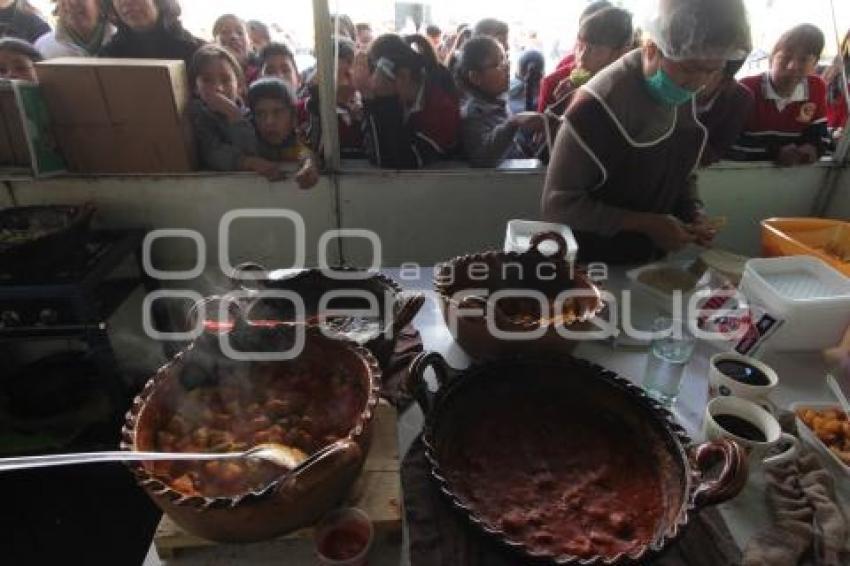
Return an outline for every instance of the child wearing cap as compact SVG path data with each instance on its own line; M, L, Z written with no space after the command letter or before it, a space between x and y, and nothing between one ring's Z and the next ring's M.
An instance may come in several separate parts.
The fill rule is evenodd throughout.
M521 55L515 77L511 79L508 95L509 107L512 114L527 111L535 111L537 108L540 85L545 68L545 60L541 51L530 49Z
M36 74L35 63L43 60L41 53L26 41L10 37L0 39L0 78L23 80L37 83L38 79Z
M745 78L741 82L754 96L755 104L746 122L742 135L732 148L730 156L734 159L750 161L769 160L783 166L807 165L816 162L827 150L831 141L827 129L826 86L823 80L814 74L825 43L824 34L816 27L809 24L801 24L784 33L775 45L770 58L770 70L762 74Z
M277 77L267 77L255 81L248 90L247 98L256 132L258 144L258 153L261 158L273 162L285 162L300 163L300 167L294 178L301 189L309 189L316 185L319 179L319 173L313 154L299 139L297 125L296 97L291 85Z
M271 77L276 77L287 82L297 91L300 87L300 79L297 66L293 52L286 44L275 42L270 42L260 50L258 60L260 78Z

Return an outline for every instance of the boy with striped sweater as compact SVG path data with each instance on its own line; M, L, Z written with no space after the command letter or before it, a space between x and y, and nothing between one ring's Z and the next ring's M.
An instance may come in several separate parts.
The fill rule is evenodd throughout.
M781 36L771 54L769 72L741 79L741 84L753 94L755 103L740 137L730 150L731 159L750 161L773 161L782 166L806 165L816 162L826 151L831 143L827 128L826 84L814 73L825 42L823 32L808 23L793 28Z

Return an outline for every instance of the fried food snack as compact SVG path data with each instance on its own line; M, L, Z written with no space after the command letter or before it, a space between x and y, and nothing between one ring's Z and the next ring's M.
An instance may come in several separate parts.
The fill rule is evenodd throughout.
M797 415L800 419L845 465L850 466L850 424L845 413L838 407L824 410L803 409L797 410Z

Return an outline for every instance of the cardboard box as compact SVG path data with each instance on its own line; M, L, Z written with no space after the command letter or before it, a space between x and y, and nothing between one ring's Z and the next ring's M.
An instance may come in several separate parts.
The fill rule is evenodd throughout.
M194 171L196 167L195 147L187 109L190 99L185 64L181 61L117 59L61 58L38 63L37 71L59 142L71 170L82 173L101 174L150 174Z
M42 176L57 174L66 171L65 162L60 154L48 111L39 86L29 82L13 80L0 80L0 168Z

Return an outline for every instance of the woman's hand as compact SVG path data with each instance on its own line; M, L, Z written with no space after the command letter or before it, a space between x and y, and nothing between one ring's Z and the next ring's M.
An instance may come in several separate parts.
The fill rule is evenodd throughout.
M721 227L721 220L714 220L710 219L703 213L698 213L693 223L688 226L688 228L695 238L695 243L701 246L710 247L717 235Z
M319 180L319 172L313 160L308 158L304 162L302 166L295 176L295 179L301 189L309 189L315 186Z

